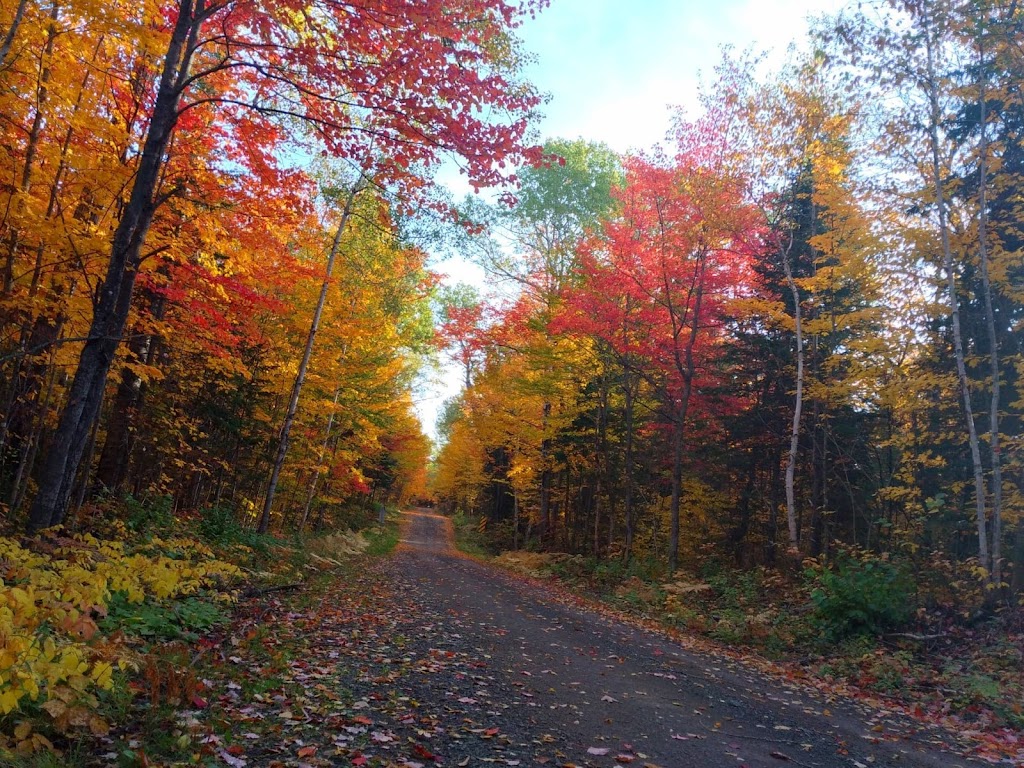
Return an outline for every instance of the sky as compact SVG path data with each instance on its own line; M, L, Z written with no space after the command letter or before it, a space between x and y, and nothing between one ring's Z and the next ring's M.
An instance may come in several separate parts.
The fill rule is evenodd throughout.
M697 97L702 75L709 80L725 46L769 52L769 62L782 62L791 43L805 40L808 16L835 12L844 4L843 0L551 0L551 5L517 30L526 50L536 57L524 74L549 100L543 107L538 127L541 140L554 137L604 142L617 152L649 149L666 137L673 108L680 106L692 114L699 110ZM443 401L458 392L460 375L450 368L423 384L416 396L417 411L428 435L435 436L434 426ZM447 276L446 282L467 282L483 289L485 277L476 266L456 258L435 263L432 268ZM460 198L466 190L454 189Z

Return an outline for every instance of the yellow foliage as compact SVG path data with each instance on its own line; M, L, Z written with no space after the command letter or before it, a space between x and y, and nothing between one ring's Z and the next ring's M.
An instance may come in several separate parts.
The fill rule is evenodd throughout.
M115 663L121 671L132 665L125 649L92 641L99 630L93 617L104 617L112 594L123 593L129 602L140 603L150 599L163 600L193 594L239 576L241 571L232 564L215 559L209 547L191 539L154 539L144 546L129 552L121 541L101 541L88 534L59 538L50 555L30 551L11 538L0 537L0 716L18 710L23 700L39 701L61 730L81 724L95 731L106 726L94 714L95 701L90 691L111 689Z

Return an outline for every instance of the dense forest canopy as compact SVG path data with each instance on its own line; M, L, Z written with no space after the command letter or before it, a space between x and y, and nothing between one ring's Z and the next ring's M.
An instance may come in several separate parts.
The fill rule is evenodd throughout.
M603 612L611 605L663 623L619 672L622 702L604 693L599 712L625 710L637 675L657 674L671 696L698 677L651 672L649 654L680 630L783 660L818 687L904 695L915 748L941 741L940 720L979 756L1021 764L1024 638L1024 10L1016 0L875 0L819 20L776 72L759 57L726 50L691 114L676 111L662 145L622 154L589 137L540 139L536 124L546 98L525 78L530 59L518 35L546 0L0 0L0 762L6 764L247 764L245 758L396 766L400 750L429 762L446 738L519 764L504 747L550 750L567 766L569 728L513 740L475 717L519 717L511 736L547 725L504 703L534 696L500 653L550 659L556 635L594 626L593 681L627 659L596 650L609 623L554 607L553 594ZM770 738L721 731L711 712L666 698L656 719L653 695L633 721L655 719L673 755L688 728L795 749L800 741ZM418 421L416 400L444 360L463 388L443 406L435 445ZM487 285L451 284L434 269L443 252L455 251L487 272ZM469 553L563 582L522 584L488 564L459 560L450 538ZM814 736L837 766L854 758L832 720ZM458 170L475 193L462 204L436 180ZM716 650L704 696L715 707L725 684ZM800 702L750 694L749 717L779 703L815 715ZM655 744L640 730L614 761L646 760L631 744ZM405 674L427 687L437 718L400 679ZM869 725L885 741L894 707ZM577 728L585 709L551 704ZM565 640L566 669L586 654Z
M522 79L515 27L538 7L532 2L335 3L246 0L148 0L142 3L32 2L5 3L0 18L0 142L3 148L0 284L0 493L8 521L36 530L57 524L102 497L168 498L180 512L221 505L261 528L300 528L348 502L406 497L421 485L429 447L411 407L412 380L432 341L428 302L434 283L423 248L402 223L417 211L451 216L429 180L444 158L454 158L473 185L493 185L537 151L523 138L538 97Z
M535 544L605 558L657 558L674 567L719 556L748 566L855 551L889 553L981 583L989 594L1024 580L1024 524L1021 479L1024 254L1022 250L1021 137L1022 14L1016 3L875 3L818 23L809 49L775 74L759 77L757 60L727 55L704 90L702 116L677 119L666 151L619 156L587 139L548 142L545 151L560 159L524 169L517 207L485 212L489 228L470 249L491 274L519 285L514 299L461 305L445 328L468 387L445 410L433 488L443 503L484 516L504 546Z
M661 557L671 569L710 550L748 565L857 549L943 559L949 568L974 568L989 587L1021 583L1021 321L1021 12L1006 3L877 4L818 21L807 52L769 76L755 59L726 56L703 91L701 115L677 118L664 148L622 156L584 138L531 145L527 124L540 98L520 74L524 59L513 30L537 5L477 1L422 9L230 0L125 5L19 2L4 21L2 288L0 486L8 520L37 531L110 496L169 497L176 511L222 506L261 530L323 525L346 503L433 495L448 507L484 514L499 538L609 557ZM457 362L466 389L446 407L431 488L425 487L429 443L415 420L411 392L418 367L440 346ZM504 284L499 301L466 286L439 287L418 234L424 217L462 223L458 246ZM504 195L454 210L431 186L430 175L444 157L455 157L474 186L506 183Z

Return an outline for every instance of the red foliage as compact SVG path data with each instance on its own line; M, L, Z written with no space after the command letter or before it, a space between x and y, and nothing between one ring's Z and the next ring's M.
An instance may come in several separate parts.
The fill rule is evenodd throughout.
M716 389L724 370L719 361L727 331L726 320L730 301L749 293L752 283L751 259L756 241L754 219L737 192L714 171L685 155L670 163L661 158L631 157L625 161L626 180L617 193L622 215L606 224L602 237L589 242L580 257L582 283L565 294L565 310L554 323L557 328L598 337L612 350L621 363L657 383L669 400L678 399L685 384L691 384L693 404L708 410L705 394Z

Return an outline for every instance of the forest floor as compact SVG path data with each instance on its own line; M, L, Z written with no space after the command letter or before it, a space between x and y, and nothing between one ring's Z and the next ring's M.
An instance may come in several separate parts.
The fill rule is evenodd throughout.
M962 766L982 761L1020 764L1020 758L982 738L949 730L946 725L788 677L786 668L643 627L555 585L515 574L461 555L452 548L450 521L422 511L404 514L401 544L393 556L377 559L360 558L320 576L301 590L265 593L244 602L230 627L203 640L203 650L190 665L197 680L188 710L137 712L103 739L94 764L273 766L569 766L669 768L731 766Z

